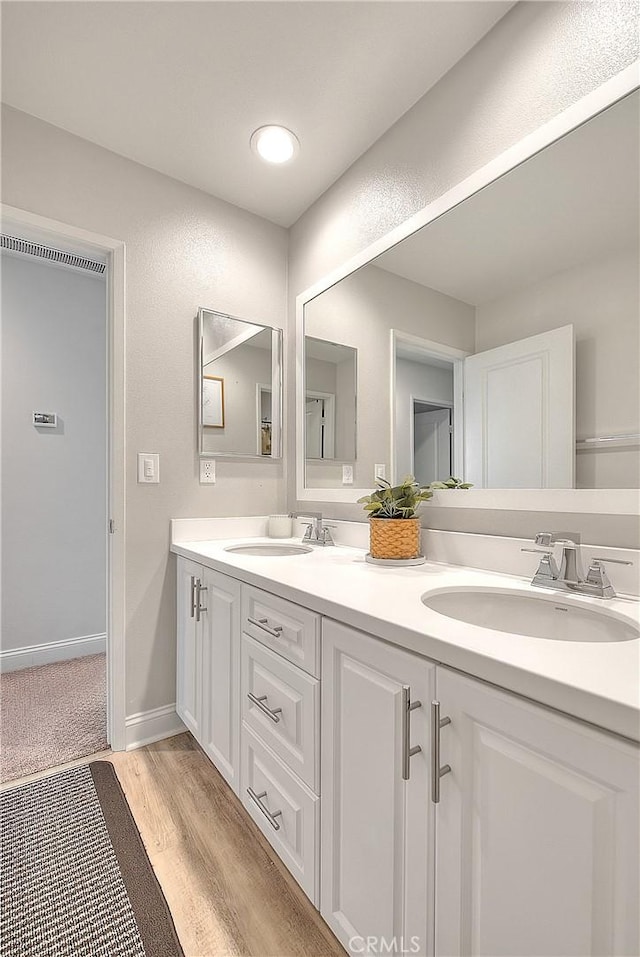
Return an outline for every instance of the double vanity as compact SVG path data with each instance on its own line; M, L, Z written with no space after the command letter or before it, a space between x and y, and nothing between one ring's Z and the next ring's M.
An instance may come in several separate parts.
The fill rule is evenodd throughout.
M396 954L638 954L638 895L640 602L629 595L638 574L620 566L612 576L619 597L603 600L530 585L536 562L521 553L524 541L428 531L426 565L410 568L377 568L364 562L366 525L339 522L333 531L336 547L303 546L301 532L291 541L268 539L266 518L174 520L171 549L178 557L177 712L345 948L352 953L380 953L384 939ZM633 553L610 549L606 558L627 560ZM583 546L585 564L603 552ZM484 543L485 568L476 567Z
M178 557L178 713L342 944L353 954L534 956L639 955L640 639L637 533L640 444L638 412L638 97L636 87L566 112L498 157L296 295L295 369L285 384L296 393L286 438L296 482L286 489L290 506L314 518L306 533L298 522L291 540L269 539L267 518L180 520L172 522L172 550ZM202 308L197 322L200 456L240 460L255 477L284 457L282 331ZM423 532L426 565L385 568L365 562L368 529L358 504L379 477L397 485L408 474L436 490L424 514L439 528L530 529L532 512L542 517L536 541L433 530ZM579 533L542 531L554 514L553 528L603 529L607 540L633 549L581 545ZM316 508L361 520L324 526ZM442 488L447 476L461 476L467 489ZM200 470L211 481L210 462Z

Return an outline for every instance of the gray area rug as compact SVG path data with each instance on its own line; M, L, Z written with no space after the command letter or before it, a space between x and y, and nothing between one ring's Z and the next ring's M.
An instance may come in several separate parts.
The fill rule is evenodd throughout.
M107 749L106 722L106 655L99 654L6 673L0 676L0 781L8 781Z
M104 761L67 770L9 790L0 795L1 868L0 957L159 957L183 957L170 914L112 766Z

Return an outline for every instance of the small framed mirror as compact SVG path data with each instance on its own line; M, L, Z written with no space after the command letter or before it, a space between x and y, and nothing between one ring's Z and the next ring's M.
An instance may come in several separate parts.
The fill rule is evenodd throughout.
M198 313L199 348L198 353L198 394L199 452L201 457L224 456L261 458L281 458L282 383L282 330L200 307Z

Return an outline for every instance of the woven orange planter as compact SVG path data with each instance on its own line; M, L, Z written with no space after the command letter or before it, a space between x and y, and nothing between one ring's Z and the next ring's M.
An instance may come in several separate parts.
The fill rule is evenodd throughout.
M421 554L420 546L421 532L421 527L419 518L405 519L384 519L370 518L370 553L373 558L398 560L418 558Z

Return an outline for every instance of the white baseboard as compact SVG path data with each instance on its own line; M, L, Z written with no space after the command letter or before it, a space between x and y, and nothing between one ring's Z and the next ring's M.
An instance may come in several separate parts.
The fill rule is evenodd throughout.
M132 750L186 731L186 729L176 712L175 703L129 716L126 719L126 750Z
M106 652L106 634L100 634L78 637L56 642L52 642L15 649L8 649L0 651L0 673L12 672L20 669L102 653Z

